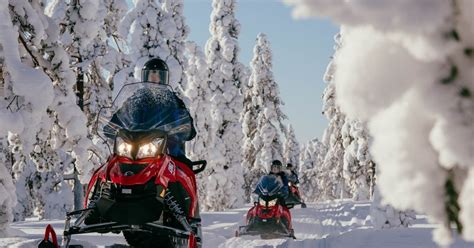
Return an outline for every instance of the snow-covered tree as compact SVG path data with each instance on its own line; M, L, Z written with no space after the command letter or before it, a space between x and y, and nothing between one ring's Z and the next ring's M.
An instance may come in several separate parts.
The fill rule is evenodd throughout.
M286 140L283 147L284 161L287 163L291 163L295 169L298 169L300 153L300 149L299 144L296 138L294 130L291 124L288 124L285 134Z
M7 165L12 161L7 155L9 152L5 130L0 129L0 137L3 136L0 140L0 237L7 237L7 229L10 222L13 221L13 208L17 202L15 188L11 178L9 169L6 167L12 167ZM4 52L7 45L13 46L16 50L18 46L13 38L9 40L10 44L2 42L8 41L4 37L0 37L0 110L0 114L2 117L0 121L0 126L8 125L9 121L5 119L5 114L9 115L10 114L3 109L9 107L4 100L9 98L7 94L9 88L5 89L6 85L4 72L6 56ZM7 24L0 27L0 32L4 32L6 34L15 34L14 30L10 23L11 23L7 7L5 8L0 7L0 22L6 22ZM0 4L8 4L0 1ZM11 126L14 123L10 123Z
M8 224L13 220L13 209L17 202L16 195L15 187L12 180L10 171L7 168L7 164L9 163L7 153L8 155L8 145L6 139L2 138L0 141L0 237L6 237Z
M20 54L21 47L18 41L19 34L12 24L13 17L10 14L8 1L2 1L0 4L0 22L2 22L0 40L0 57L1 75L0 86L1 90L0 111L0 137L6 137L9 132L17 133L21 133L21 146L16 146L16 152L19 152L23 149L28 152L32 150L33 145L36 139L36 134L41 128L40 124L43 118L47 118L46 108L53 102L53 90L51 82L47 76L39 70L35 70L28 62L25 65ZM0 166L2 182L0 188L1 192L0 235L4 235L5 228L12 219L12 209L16 202L15 188L11 186L13 185L10 174L5 167L4 159L2 159ZM31 10L29 14L31 21L38 21L35 26L39 31L39 35L44 34L44 23L34 18L39 18L35 11ZM14 11L21 11L21 7L30 5L27 3L18 3L19 8ZM6 149L8 145L2 140L2 150ZM38 98L38 92L42 92L42 99Z
M68 1L51 1L46 10L46 14L54 20L57 25L61 25L60 36L60 43L68 53L70 65L75 74L76 81L75 86L75 90L77 97L77 103L80 109L86 113L88 127L92 126L95 114L97 110L95 99L91 101L91 94L95 93L103 83L100 70L94 60L98 58L106 49L106 43L104 37L105 32L100 32L104 24L105 10L104 1ZM82 207L83 195L82 185L78 182L78 170L73 170L69 173L74 174L75 184L74 188L75 196L75 208L78 209ZM106 99L110 93L110 89L97 92ZM86 172L88 178L96 166L89 166L90 169ZM60 166L54 166L58 170ZM89 127L89 137L91 136L90 131ZM62 171L57 172L62 174Z
M317 139L313 139L306 144L302 150L300 154L299 163L299 176L300 184L299 188L302 195L306 202L316 202L323 199L321 194L323 189L321 178L325 175L322 167L324 160L324 158L327 152L327 147L321 142Z
M328 66L324 78L327 85L323 95L323 113L328 118L329 122L328 126L325 131L323 137L323 143L328 149L323 162L322 169L323 174L321 179L322 191L323 189L322 195L323 199L330 200L348 197L349 195L348 189L344 182L343 174L344 154L343 140L341 131L345 120L345 115L340 110L336 103L336 91L334 81L335 65L332 61ZM339 49L341 44L341 37L339 33L335 37L336 44L335 49ZM335 55L337 57L337 51Z
M190 29L185 23L183 12L183 0L163 0L159 1L153 0L136 0L133 7L122 20L120 32L123 37L130 35L130 60L132 65L135 64L134 71L136 79L139 80L141 70L144 63L153 57L157 57L165 61L169 68L169 83L172 88L176 90L178 94L182 94L187 84L187 79L184 72L187 66L184 55L185 49L185 41ZM127 70L127 75L130 75L128 68Z
M256 175L256 171L251 169L255 163L257 151L255 147L252 142L255 137L257 133L257 123L255 117L257 114L257 110L252 101L253 96L252 92L253 85L245 87L244 96L244 104L243 111L241 117L242 125L242 129L244 136L242 151L242 166L244 170L244 183L245 197L247 202L251 202L251 194L254 189L253 186L255 179L260 177L261 171L259 171Z
M113 98L113 90L119 90L114 85L114 78L122 69L130 67L129 62L125 53L126 48L125 37L121 36L118 31L119 24L126 12L128 7L125 0L104 0L100 7L103 18L104 25L97 36L93 41L91 45L96 53L90 57L89 61L92 61L85 71L84 111L88 118L88 125L90 136L94 144L93 151L93 155L90 159L91 163L94 164L94 168L104 163L108 157L109 151L101 139L97 135L96 125L97 115L100 109L105 106L110 106Z
M376 6L366 1L340 1L334 2L285 0L297 6L296 11L301 15L326 16L343 25L343 35L349 42L341 48L335 62L337 67L335 78L339 105L349 118L357 118L367 122L373 142L370 148L372 156L378 167L378 185L385 200L396 208L411 209L428 214L431 221L443 224L434 232L434 239L444 247L452 241L450 227L453 223L466 240L474 240L474 203L472 199L474 170L474 123L474 84L473 65L474 29L472 19L473 2L465 0L444 1L440 0L429 1L430 11L426 11L427 1L378 1Z
M285 129L282 122L287 117L282 111L280 106L284 103L280 100L278 85L274 79L272 69L272 53L270 49L270 45L265 34L259 34L257 38L257 43L254 48L254 56L251 63L251 72L249 84L256 86L252 89L254 92L254 103L257 107L257 133L252 142L257 151L256 163L254 167L265 168L266 173L270 171L270 165L272 160L276 159L283 160L283 151L282 142L280 138L280 133L285 133Z
M244 160L242 164L247 171L244 176L246 181L245 188L247 193L251 192L262 175L269 172L271 161L276 159L283 160L283 149L280 134L285 132L284 126L282 122L286 117L283 113L280 107L282 103L279 94L278 86L274 79L272 69L272 54L269 42L265 34L259 34L256 40L256 44L254 48L254 55L250 64L251 72L248 86L245 90L245 108L242 114L243 120L243 130L245 138L244 145Z
M36 166L32 161L21 156L15 156L17 157L12 169L12 174L14 174L13 181L14 179L16 193L18 202L14 209L14 221L23 221L27 217L29 217L33 215L35 211L36 201L36 194L34 188L34 186L39 178L36 177L37 173Z
M345 122L342 128L343 147L345 152L344 154L343 175L354 200L367 200L370 198L372 173L370 169L373 164L368 149L369 135L363 123L359 121L346 118Z
M10 49L21 55L22 60L14 66L8 70L9 74L7 83L13 91L10 95L17 98L20 106L15 112L22 112L31 110L37 116L28 122L28 131L19 132L15 129L7 129L12 132L19 134L21 145L20 151L26 159L30 159L35 162L38 170L53 172L57 175L58 181L62 181L63 165L61 159L66 155L74 159L77 169L86 181L88 176L84 174L88 166L87 160L88 154L87 150L90 146L90 142L87 138L86 118L76 104L76 96L73 88L75 84L75 76L69 65L69 57L58 39L60 27L44 14L44 5L36 1L10 1L11 17L10 23L17 27L18 33L11 37L20 37L21 47ZM15 71L21 71L22 67L27 70L21 63L28 64L30 73L20 72L28 78L18 78ZM30 103L26 94L14 89L23 84L24 91L28 91L34 101ZM44 191L50 193L57 192L57 184L48 184L55 188ZM41 98L37 96L37 92L42 92ZM61 158L57 153L62 153Z
M235 18L235 0L224 1L220 0L213 0L210 27L211 36L207 42L205 51L209 70L209 87L211 91L210 101L211 105L210 111L212 119L211 134L211 149L208 157L209 167L209 175L205 195L205 200L204 208L218 210L237 206L243 202L243 171L241 166L242 154L242 128L239 118L243 105L243 99L241 90L245 81L245 68L238 60L239 47L237 41L241 26Z
M188 58L187 64L188 65L185 71L187 78L188 84L186 88L185 95L189 102L188 104L190 113L194 121L194 124L197 134L195 138L186 144L186 153L189 158L194 161L208 158L208 153L210 149L214 149L210 145L210 128L212 120L209 111L210 108L209 103L210 91L209 86L207 62L203 51L193 42L188 42L186 48L186 54ZM204 170L203 172L197 175L198 187L199 196L205 195L207 178L210 174L210 170ZM200 197L201 205L205 202L203 197Z
M210 92L209 87L207 65L204 53L194 42L188 42L186 47L187 51L188 60L187 62L188 66L185 72L187 78L188 84L186 88L185 95L189 102L189 110L194 121L194 125L196 129L197 135L194 139L187 144L187 156L193 160L203 159L207 157L207 153L210 148L209 145L210 139L209 141L210 134L209 134L211 119L209 113L209 100Z

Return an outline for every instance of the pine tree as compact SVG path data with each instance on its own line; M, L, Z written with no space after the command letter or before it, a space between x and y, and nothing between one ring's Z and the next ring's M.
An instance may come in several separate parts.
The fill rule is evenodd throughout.
M325 175L322 168L325 156L327 152L327 147L321 142L317 139L313 139L307 143L301 151L299 161L299 174L300 184L299 188L302 195L306 202L316 202L320 200L324 200L322 193L324 186L320 183L322 183L322 177Z
M18 202L14 209L14 221L23 221L27 217L31 217L34 213L36 202L37 197L35 192L34 187L36 185L38 172L37 174L36 165L32 161L25 158L20 156L16 156L15 162L12 169L13 179L15 184L15 188Z
M189 28L185 23L183 13L183 0L163 0L158 2L154 0L139 0L134 2L134 6L126 15L120 25L120 32L122 37L127 37L129 33L131 37L130 48L130 60L132 65L135 64L134 71L135 76L138 77L144 63L153 57L157 57L163 60L167 63L169 70L169 85L181 96L187 84L187 80L184 71L187 67L184 55L186 38L189 32ZM126 69L127 74L130 75L129 69Z
M243 98L241 94L242 85L245 80L245 67L237 60L239 50L237 39L241 26L235 18L235 1L213 0L210 29L211 36L206 45L206 56L209 68L209 87L212 92L210 96L211 105L210 112L212 118L211 135L211 145L212 149L209 154L209 176L204 197L204 209L220 210L237 206L243 202L242 179L243 171L241 166L242 128L239 118L243 105Z
M67 166L63 163L65 156L73 158L80 175L86 177L88 152L87 150L91 144L87 137L86 118L76 104L76 97L74 93L75 76L69 65L69 58L58 38L59 26L44 14L44 6L35 1L11 1L12 10L11 17L14 25L18 27L21 44L20 50L23 60L31 66L40 68L36 73L43 71L44 74L33 80L20 80L13 75L12 82L13 87L20 82L43 82L27 89L35 94L40 91L34 88L41 85L42 99L35 96L37 105L35 107L46 108L46 110L37 109L33 113L42 118L40 122L33 120L28 124L33 126L34 139L31 132L21 132L21 151L26 159L31 159L36 165L38 170L56 174L48 179L54 179L57 183L44 183L44 185L51 185L49 189L43 188L46 194L53 194L60 193L58 186L66 185L62 181L62 175ZM44 197L41 206L48 203ZM21 101L28 98L17 98ZM35 126L35 121L41 124ZM21 91L14 91L21 95ZM52 211L57 213L57 210L49 209ZM48 217L48 212L44 215ZM15 68L12 72L19 69Z
M343 165L344 149L342 142L341 128L344 123L345 118L338 108L335 104L335 89L333 83L329 82L324 94L325 108L324 113L329 120L329 124L324 133L323 138L323 143L328 149L322 166L324 175L321 182L324 186L323 194L325 199L329 200L341 198L345 193L344 180L342 176Z
M99 62L101 57L108 53L107 38L103 29L106 15L106 8L104 1L78 1L74 0L67 3L63 1L54 1L49 4L47 8L47 13L57 24L62 26L60 33L61 43L66 51L68 51L70 65L74 72L76 80L75 87L79 107L85 114L87 118L88 134L89 139L92 139L93 134L92 129L95 125L96 115L99 109L104 106L110 105L110 101L111 90L109 85L105 82ZM74 169L67 177L74 180L74 193L75 209L82 209L83 197L83 189L78 179L78 171ZM89 166L89 170L84 172L83 178L90 178L93 172L100 164L96 162L95 166ZM101 157L105 157L104 151L99 150L94 147L92 154L101 154Z
M8 155L7 143L5 138L1 138L0 141L0 237L7 237L7 228L9 223L13 221L13 212L12 210L15 205L17 201L15 187L12 180L10 171L7 168L7 164L9 163L7 153Z
M244 89L243 110L240 117L240 121L242 122L242 129L244 137L242 151L242 165L244 172L244 184L245 198L246 202L250 202L252 192L253 192L256 180L263 174L263 170L256 170L255 166L257 157L257 150L253 143L253 141L258 132L256 116L258 115L258 106L255 101L256 86L255 81L249 80L243 89Z
M255 180L259 178L263 172L259 170L255 170L254 166L256 162L257 155L257 151L253 143L253 141L258 132L257 127L257 122L255 117L258 115L258 111L256 102L254 102L255 96L254 94L256 85L250 80L244 88L244 92L243 109L240 119L242 123L242 129L244 138L243 142L242 153L242 167L244 171L244 184L245 198L246 202L251 202L251 193L253 192L255 184Z
M251 72L248 86L245 90L245 100L244 104L245 108L242 114L243 124L243 129L245 137L244 146L244 159L242 166L246 169L245 178L245 186L247 200L249 199L250 193L254 188L260 177L264 174L269 172L271 161L277 159L281 161L283 157L282 144L279 134L285 132L282 122L286 117L280 109L282 102L279 96L278 86L274 79L272 71L272 53L266 35L259 33L254 50L254 55L250 65L251 67Z
M286 138L286 140L284 144L284 159L286 163L291 163L295 169L298 169L300 153L300 149L299 144L296 138L294 130L291 124L288 124L285 134Z
M166 16L161 22L170 24L160 26L166 40L167 47L161 50L169 50L169 55L166 57L166 61L170 69L170 85L177 90L181 96L187 87L187 78L184 72L187 67L187 61L184 55L186 47L186 40L190 31L189 27L185 24L184 11L184 5L183 0L164 0L163 6Z
M322 166L323 175L321 179L321 183L323 191L322 196L325 200L330 200L350 197L350 192L343 177L344 153L342 130L345 120L345 116L341 111L339 107L336 103L336 91L334 81L334 76L336 68L335 64L332 60L327 68L324 78L327 85L323 95L323 113L328 118L329 122L328 126L325 131L323 137L323 143L328 149ZM336 42L335 49L336 51L334 57L337 57L337 51L342 45L341 35L337 34L334 38Z
M208 158L208 153L211 148L210 145L210 126L212 121L210 115L206 113L210 110L209 101L210 91L208 87L208 76L207 65L204 53L194 42L188 42L186 48L186 53L188 58L187 62L188 66L185 71L187 78L188 84L186 88L185 95L189 102L188 104L190 113L193 119L197 134L195 138L186 144L186 149L187 157L194 161ZM199 196L205 195L207 177L209 176L209 170L204 170L203 172L197 175L198 187ZM204 201L203 197L200 197L201 205L204 205Z
M94 144L93 151L90 161L96 168L104 163L108 157L110 152L102 141L97 135L101 130L96 130L97 115L102 107L109 107L112 103L114 90L121 90L114 86L114 78L122 69L129 66L129 61L126 60L125 47L126 49L125 38L120 35L118 31L118 27L128 8L125 0L104 0L102 11L106 11L103 15L103 27L91 46L95 48L96 54L91 56L92 62L85 72L86 82L84 92L84 111L88 118L89 137L91 138Z
M272 55L267 37L263 34L259 34L257 38L257 43L254 48L254 56L251 63L250 85L255 85L252 89L253 93L253 97L252 101L255 105L257 114L256 118L257 126L256 128L257 132L253 138L252 143L256 150L256 160L253 168L265 173L269 173L271 161L276 159L283 160L283 151L282 144L279 133L285 132L282 122L286 117L280 109L282 102L279 96L278 86L273 77L272 68Z
M368 150L368 145L369 139L368 132L364 124L357 120L351 120L347 118L342 128L343 146L345 150L344 157L344 168L343 175L346 181L346 183L349 187L354 200L368 200L370 197L370 186L371 180L370 167L373 163L371 160L370 154Z

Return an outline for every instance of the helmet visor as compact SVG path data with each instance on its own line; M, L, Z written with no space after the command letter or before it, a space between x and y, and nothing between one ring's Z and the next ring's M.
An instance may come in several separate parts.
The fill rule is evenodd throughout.
M142 81L145 82L150 82L164 84L168 84L168 72L163 70L143 70L142 73Z
M271 165L271 172L274 173L279 173L281 170L281 165Z

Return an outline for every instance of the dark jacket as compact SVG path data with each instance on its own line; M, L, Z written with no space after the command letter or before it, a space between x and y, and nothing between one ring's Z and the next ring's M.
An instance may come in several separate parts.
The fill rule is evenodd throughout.
M288 180L294 184L296 185L299 184L299 181L297 173L291 170L290 169L290 174L288 176Z
M288 178L285 172L283 171L282 171L278 173L274 173L270 172L269 175L273 175L278 176L281 178L283 185L282 192L281 190L282 195L287 196L289 192L288 181L289 183Z

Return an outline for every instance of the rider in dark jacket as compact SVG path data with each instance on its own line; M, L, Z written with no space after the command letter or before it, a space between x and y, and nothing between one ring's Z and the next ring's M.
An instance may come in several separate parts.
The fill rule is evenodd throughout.
M168 154L186 163L190 162L185 155L185 142L194 138L196 134L193 123L193 120L183 101L167 86L168 82L168 67L164 61L158 58L153 58L145 63L141 73L142 82L151 83L156 83L164 87L144 88L138 90L124 102L120 109L113 115L109 125L109 129L115 125L134 130L148 130L158 126L164 131L168 133Z
M282 191L281 193L284 197L285 198L287 197L289 192L288 183L288 178L286 174L282 169L282 165L281 161L277 160L273 160L271 166L269 175L273 175L278 176L281 178L283 185Z
M286 167L287 173L288 173L288 177L289 181L293 183L295 185L299 184L299 181L297 173L294 170L294 168L292 164L290 163L288 163Z

